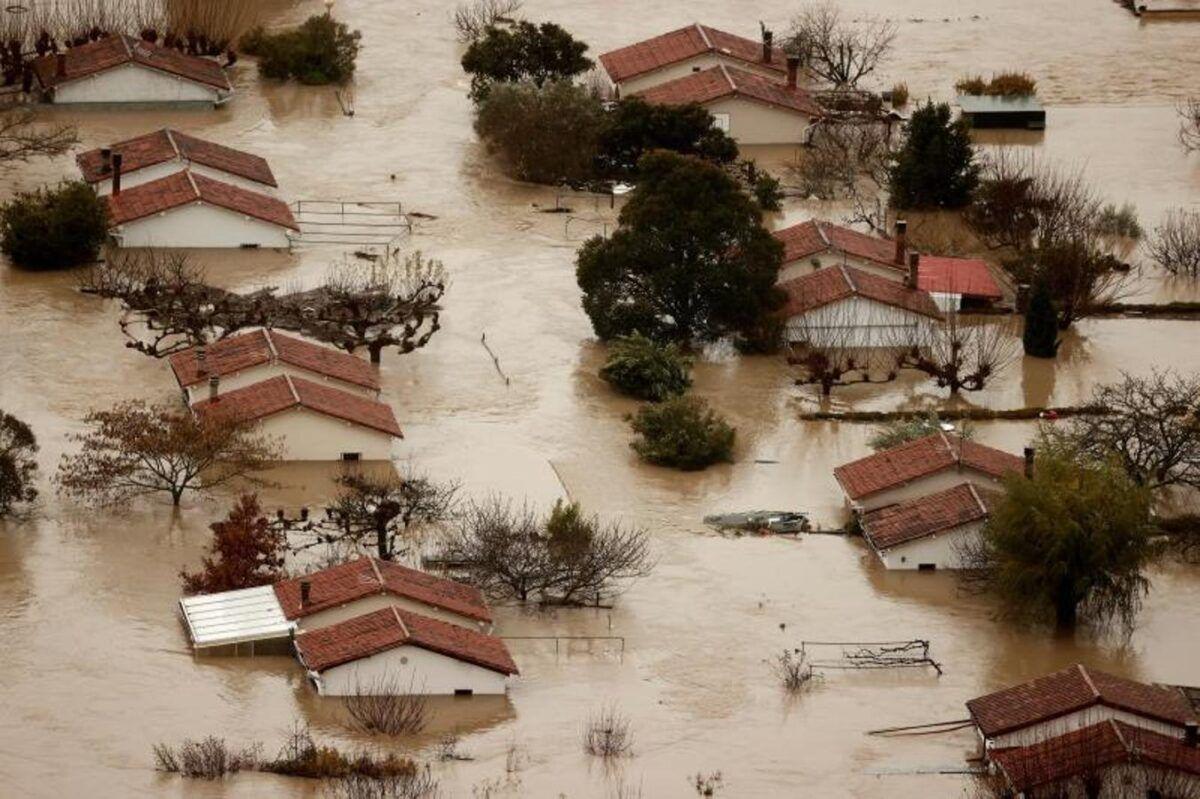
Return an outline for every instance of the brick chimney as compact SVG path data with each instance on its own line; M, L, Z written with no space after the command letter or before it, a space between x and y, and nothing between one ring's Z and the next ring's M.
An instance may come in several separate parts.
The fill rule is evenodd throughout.
M66 58L66 53L58 53L56 56L56 77L61 79L67 77Z
M798 83L798 74L800 63L800 57L796 55L789 55L787 58L787 87L795 89Z
M218 375L211 375L208 382L209 388L209 400L216 401L219 397L219 389L220 379Z
M919 269L920 253L914 252L909 254L908 261L908 269L905 280L905 285L911 289L917 289L919 284Z
M762 58L763 63L769 63L772 61L773 43L773 32L764 27L762 30L762 43L763 47Z
M121 190L122 156L120 153L113 153L111 157L112 173L112 189L111 194L114 196L119 195Z
M907 224L906 220L898 219L895 224L895 251L894 260L896 264L903 266L906 262L907 238L906 239Z
M1186 745L1195 748L1200 748L1200 724L1194 721L1185 723L1185 736L1184 740Z
M307 580L302 580L299 585L300 587L300 601L302 608L310 603L311 582Z
M1035 453L1035 449L1031 447L1025 447L1023 452L1024 458L1024 476L1028 479L1032 479L1034 471Z
M111 148L101 148L100 152L101 156L101 173L106 174L110 173L112 169L112 152Z

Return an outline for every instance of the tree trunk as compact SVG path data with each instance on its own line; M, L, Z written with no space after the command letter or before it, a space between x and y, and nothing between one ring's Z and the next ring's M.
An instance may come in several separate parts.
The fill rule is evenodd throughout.
M390 542L387 534L386 525L376 528L378 557L382 560L389 561L394 557L391 551Z
M1056 614L1056 627L1059 632L1069 632L1075 629L1077 622L1077 603L1074 597L1067 595L1064 591L1056 600L1055 612Z
M381 364L381 355L384 345L380 343L375 342L368 345L368 348L370 363L377 366Z

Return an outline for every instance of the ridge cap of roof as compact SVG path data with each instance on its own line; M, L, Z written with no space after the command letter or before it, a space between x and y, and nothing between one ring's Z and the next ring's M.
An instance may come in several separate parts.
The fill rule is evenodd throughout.
M128 38L123 34L119 36L119 37L125 50L127 58L133 59L133 52L129 44Z
M196 199L203 200L203 198L199 188L196 183L190 169L185 169L183 174L185 174L190 185L195 195Z
M824 229L823 221L814 219L812 222L820 237L825 244L827 248L831 248L833 246L830 241ZM843 250L843 257L845 254Z
M294 385L290 374L283 375L293 398L295 405L303 405L299 395Z
M410 633L402 618L396 605L390 605L394 617L400 627L406 641L411 637Z
M273 363L279 361L279 354L273 340L272 330L269 328L263 328L261 331L266 339Z
M985 515L989 515L989 511L987 507L980 496L978 491L974 483L968 481L966 484L979 507L981 512Z
M1098 700L1102 698L1102 694L1096 686L1086 668L1082 663L1077 663L1076 666L1080 676L1091 690L1094 700Z
M164 128L162 129L177 157L184 158L183 154L175 140L172 129L168 128Z
M381 590L386 589L386 583L378 567L375 557L368 555L367 558L377 582L378 582Z
M718 65L729 86L731 91L735 93L738 91L738 87L724 62Z
M1120 725L1114 717L1107 720L1107 724L1116 736L1122 747L1127 752L1132 752L1133 748L1126 739L1123 733Z
M700 35L705 45L710 51L715 49L703 25L698 22L693 23L695 28Z
M847 285L853 294L858 294L858 287L855 283L846 264L842 263L837 267L840 271Z

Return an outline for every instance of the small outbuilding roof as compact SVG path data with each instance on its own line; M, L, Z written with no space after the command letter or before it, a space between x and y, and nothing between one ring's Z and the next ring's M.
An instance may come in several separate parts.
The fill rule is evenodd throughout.
M668 105L705 104L727 97L740 97L816 118L822 114L820 107L807 91L798 87L792 87L755 73L722 64L672 80L639 92L634 95L652 104Z
M878 276L857 268L839 264L823 268L809 274L781 282L777 285L788 297L782 312L787 318L806 313L830 304L855 297L859 297L940 320L942 315L928 293L909 287L898 281Z
M268 585L245 589L184 597L180 601L181 611L194 646L200 648L285 638L290 636L297 625L286 617L272 587Z
M970 114L1007 113L1017 113L1042 111L1043 107L1036 95L1014 96L984 95L959 95L956 101L964 113Z
M784 245L785 251L783 262L788 263L829 251L834 251L896 269L899 275L907 272L907 266L895 263L895 241L867 234L824 220L810 220L775 231L771 234Z
M199 416L222 421L251 422L299 407L401 438L403 434L390 406L378 401L351 393L344 390L289 375L281 375L221 394L216 399L206 399L192 405L193 411Z
M32 68L42 86L48 88L97 74L119 66L132 63L226 91L232 91L232 86L224 70L216 61L189 55L126 35L116 35L68 49L64 54L49 54L32 60ZM64 58L65 75L59 75L58 62L60 55Z
M972 718L983 734L989 737L1017 730L1097 705L1101 705L1181 727L1198 719L1180 690L1142 683L1089 669L1080 663L1060 671L968 701L967 706Z
M875 549L882 550L957 528L965 524L986 519L990 512L983 493L970 483L963 483L949 489L912 500L878 509L865 514L862 519L863 534Z
M485 623L491 622L491 614L481 592L475 587L406 567L400 564L371 557L362 558L277 583L274 590L288 618L297 619L369 596L380 594L392 594ZM309 583L309 600L301 603L301 582Z
M402 646L410 645L507 675L519 674L518 669L503 641L497 637L433 619L392 606L368 613L339 623L298 634L294 645L302 664L311 671L320 672Z
M922 255L918 263L918 287L931 293L954 294L991 300L1001 299L1003 295L987 263L979 259L973 259Z
M950 468L968 468L995 478L1001 478L1011 472L1020 472L1025 466L1022 458L1000 450L940 431L834 468L834 475L848 497L854 500L865 498L874 494Z
M107 195L105 199L113 225L120 225L190 204L200 202L219 207L272 224L298 231L299 227L286 203L278 199L183 169L179 172L123 190L118 194Z
M177 159L196 163L275 188L277 183L267 161L259 156L185 134L172 129L165 128L110 145L108 149L122 156L122 172L128 173ZM86 182L96 183L112 177L111 168L106 168L100 147L79 154L75 159Z
M764 48L761 42L697 23L599 55L599 60L612 80L619 82L707 53L719 54L781 73L786 73L786 58L781 48L771 48L769 61L763 61Z
M198 358L198 348L191 348L171 356L169 363L180 386L186 388L204 383L211 375L220 377L265 364L278 362L350 384L376 390L381 387L377 371L366 361L347 353L268 330L256 330L215 342L206 346L203 364Z
M1016 791L1027 792L1042 786L1052 785L1083 775L1095 775L1096 771L1123 764L1137 763L1193 775L1200 775L1200 748L1189 745L1179 738L1139 727L1114 719L1110 719L1029 746L998 748L989 753L989 758L1000 766L1011 787Z

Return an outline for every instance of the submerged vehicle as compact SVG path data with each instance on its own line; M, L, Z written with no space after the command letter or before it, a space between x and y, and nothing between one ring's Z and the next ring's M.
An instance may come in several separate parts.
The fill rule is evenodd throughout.
M799 533L811 530L811 523L806 513L791 511L753 511L751 512L710 515L704 517L704 523L718 529L735 529L755 532L780 533Z

